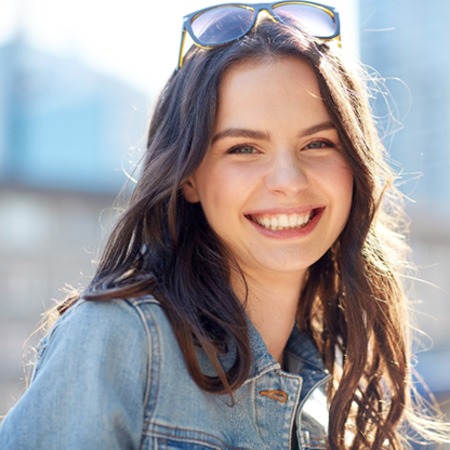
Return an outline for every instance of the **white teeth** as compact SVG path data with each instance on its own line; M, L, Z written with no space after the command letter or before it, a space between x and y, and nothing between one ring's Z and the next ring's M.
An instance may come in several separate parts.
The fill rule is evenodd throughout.
M286 214L259 216L251 216L252 220L265 228L270 230L275 231L290 229L300 228L306 225L313 216L313 210L312 212L301 214Z
M289 217L285 214L278 216L278 226L283 227L289 227L290 225Z

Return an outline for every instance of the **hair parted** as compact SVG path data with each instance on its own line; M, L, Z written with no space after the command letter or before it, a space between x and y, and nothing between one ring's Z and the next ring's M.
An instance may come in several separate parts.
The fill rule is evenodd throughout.
M378 137L369 103L367 89L360 74L346 68L340 56L328 47L283 24L263 21L248 35L233 44L205 51L194 46L188 54L182 69L173 73L157 102L148 133L148 143L141 174L128 205L109 238L95 276L84 295L87 300L104 300L151 294L158 299L169 317L191 375L200 387L210 392L231 393L243 383L250 371L251 357L244 308L231 289L229 282L231 271L240 271L231 256L209 227L199 204L187 203L181 192L182 185L200 164L211 140L217 111L219 87L224 71L238 64L250 64L286 57L300 58L308 62L317 77L324 103L337 130L345 156L353 172L354 184L353 202L347 225L331 249L309 269L299 305L297 319L299 327L313 338L333 379L329 391L330 408L329 445L332 449L401 449L405 443L397 427L414 416L411 398L409 334L404 324L407 310L401 279L407 247L402 236L402 200L393 183L394 175L385 161L384 148ZM213 378L203 374L197 362L195 348L202 346L219 375ZM236 346L236 361L226 372L218 360L230 338ZM432 425L415 426L424 437L433 436ZM67 304L60 307L61 312L68 308Z

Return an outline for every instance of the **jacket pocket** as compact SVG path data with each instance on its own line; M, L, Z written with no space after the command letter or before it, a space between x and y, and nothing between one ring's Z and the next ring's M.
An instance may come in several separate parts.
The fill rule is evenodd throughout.
M154 448L158 450L208 450L215 449L220 450L220 447L208 445L207 443L193 442L184 441L171 439L162 438L157 438L156 446L148 448Z
M213 434L198 430L186 428L170 427L153 423L153 430L147 430L142 441L141 450L225 450L231 450L231 447L226 444L222 439Z

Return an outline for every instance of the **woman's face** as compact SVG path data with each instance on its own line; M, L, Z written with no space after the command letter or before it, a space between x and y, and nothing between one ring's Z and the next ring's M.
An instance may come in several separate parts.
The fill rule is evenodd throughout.
M212 141L200 166L184 186L184 196L190 202L200 202L210 226L234 256L245 274L256 277L287 273L303 278L306 269L319 259L336 240L346 224L352 201L353 176L340 145L337 132L323 103L315 74L306 62L292 57L272 59L248 65L242 64L233 67L225 73L220 86L218 112Z

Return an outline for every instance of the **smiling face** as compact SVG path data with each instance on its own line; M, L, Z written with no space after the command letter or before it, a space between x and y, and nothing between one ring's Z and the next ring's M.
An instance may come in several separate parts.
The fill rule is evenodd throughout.
M200 202L209 225L236 259L245 274L254 278L279 276L283 273L303 279L306 269L318 260L333 244L346 224L352 201L353 177L340 145L337 132L322 101L315 74L305 61L289 57L270 59L249 65L239 64L224 73L219 90L219 107L212 141L202 162L183 188L185 199L190 202Z

